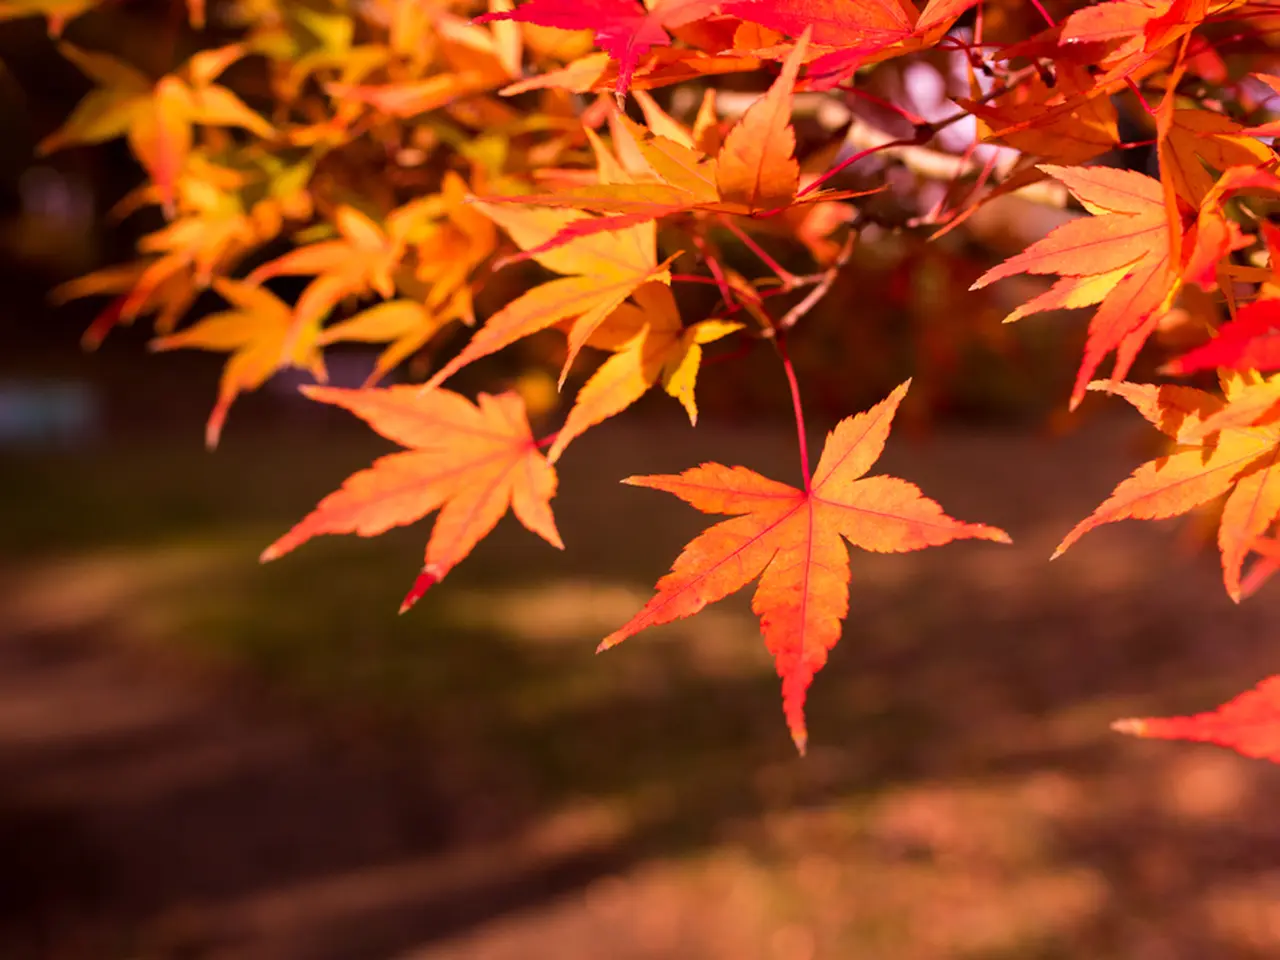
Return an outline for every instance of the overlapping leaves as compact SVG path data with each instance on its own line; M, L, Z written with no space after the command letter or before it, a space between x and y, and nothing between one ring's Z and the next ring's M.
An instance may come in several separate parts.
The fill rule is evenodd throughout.
M1094 308L1070 406L1094 388L1124 397L1169 437L1170 452L1141 467L1061 544L1116 519L1174 517L1223 497L1219 542L1227 591L1238 600L1280 568L1279 386L1262 372L1280 366L1280 231L1273 226L1280 183L1269 138L1278 128L1265 91L1280 89L1266 53L1272 14L1243 0L1116 0L1045 8L975 0L530 0L444 7L402 0L338 7L265 0L238 7L221 26L241 34L152 74L102 50L59 47L94 86L42 151L123 138L149 181L118 212L158 205L165 221L138 242L138 258L66 284L58 295L112 297L84 338L93 346L116 324L154 316L153 350L202 349L227 354L205 438L216 444L233 401L287 367L325 379L324 352L351 343L380 344L368 384L407 368L425 384L353 391L308 387L312 398L345 407L408 448L355 475L263 556L273 557L320 533L374 533L440 510L411 600L460 561L506 511L559 547L550 509L556 463L573 441L658 386L694 419L704 346L726 339L804 337L803 319L857 253L878 253L858 236L892 234L902 222L955 229L986 205L1026 187L1063 186L1085 212L980 276L975 291L1020 274L1058 279L1011 309L1009 321L1047 310ZM644 610L605 643L692 612L759 576L754 606L783 680L784 706L795 741L804 747L804 693L842 629L849 575L843 538L870 550L909 550L967 537L1003 540L1000 530L953 521L905 480L862 477L880 452L905 386L871 411L839 423L803 490L719 464L632 482L675 493L703 511L732 514L693 540ZM510 393L469 401L441 386L464 367L548 328L568 337L560 385L582 353L604 354L551 435L535 441L522 402ZM1230 320L1201 322L1165 373L1229 370L1218 393L1124 382L1156 332L1176 323L1189 290ZM1209 738L1255 755L1275 756L1263 732L1275 694L1268 687L1212 715L1131 726L1130 733ZM961 113L926 121L908 102L913 69L932 64ZM97 5L93 0L0 0L0 19L43 16L52 33ZM949 156L934 138L972 116L980 138L1017 154L1012 162ZM846 164L891 147L900 163L867 189L819 189ZM910 130L863 147L861 119L829 120L846 102L867 101ZM917 193L938 186L936 207L887 218L866 193L901 194L904 175ZM764 232L792 239L815 273L795 274L756 241ZM697 315L681 317L674 281L713 286L720 300ZM1151 138L1155 167L1120 169L1139 154L1129 128ZM474 330L451 357L437 334L455 321ZM725 232L767 275L758 278L724 252ZM181 326L207 290L227 305ZM556 276L531 278L499 267L529 259ZM204 0L190 0L189 24L204 27ZM640 92L685 83L688 87L660 100ZM797 92L819 102L801 123ZM490 303L478 295L505 283L508 294ZM298 296L284 299L285 277L300 278ZM1114 352L1110 381L1090 383ZM865 323L855 303L846 323Z

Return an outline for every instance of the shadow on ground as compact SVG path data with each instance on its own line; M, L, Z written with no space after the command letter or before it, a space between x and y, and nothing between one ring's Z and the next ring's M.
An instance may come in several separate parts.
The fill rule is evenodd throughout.
M1006 526L1016 546L966 543L908 556L854 555L852 608L844 639L810 694L811 755L797 759L779 713L777 684L743 596L595 657L594 643L633 612L703 518L670 497L618 486L617 478L719 459L790 479L795 455L783 429L666 431L631 421L583 438L565 460L557 513L568 548L563 556L509 523L405 618L393 614L419 559L425 525L369 542L332 538L260 569L256 552L380 447L337 425L303 440L232 433L216 457L150 442L84 455L10 457L2 480L0 605L0 957L348 960L359 958L940 958L1266 958L1280 950L1280 823L1273 813L1278 771L1212 748L1123 740L1106 729L1114 716L1204 709L1273 671L1274 592L1236 608L1224 596L1212 556L1180 550L1179 527L1127 524L1093 534L1051 566L1052 545L1139 460L1128 425L1101 424L1059 441L1000 434L948 434L920 447L895 441L881 468L913 479L958 517Z

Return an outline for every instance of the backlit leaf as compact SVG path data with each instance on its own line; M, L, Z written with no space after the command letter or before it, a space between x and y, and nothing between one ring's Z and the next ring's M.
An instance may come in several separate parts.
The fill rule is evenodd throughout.
M873 552L906 552L966 538L1010 542L1003 530L954 520L910 482L889 476L863 477L882 452L896 410L908 387L906 382L873 409L841 421L829 435L808 489L797 489L766 478L746 468L707 463L678 475L631 477L626 482L672 493L704 513L733 515L699 534L676 559L671 572L658 581L656 594L633 619L601 641L601 649L610 648L642 630L688 616L760 578L751 604L782 681L783 709L796 747L803 753L808 741L803 709L808 686L840 636L847 611L850 572L847 548L842 540Z
M531 434L523 402L515 392L494 396L482 393L475 404L445 389L425 392L411 385L382 389L349 390L319 387L302 388L311 399L343 407L360 417L382 435L410 449L378 458L371 467L350 476L339 489L322 500L313 511L261 554L262 562L274 560L317 535L344 533L373 536L440 510L427 545L422 570L401 606L402 613L471 552L509 509L525 527L560 549L564 549L549 505L558 485L555 471L545 460Z

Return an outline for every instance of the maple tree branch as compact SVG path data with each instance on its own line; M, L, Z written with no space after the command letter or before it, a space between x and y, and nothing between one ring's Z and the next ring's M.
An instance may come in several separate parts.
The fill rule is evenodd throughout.
M789 310L774 327L780 335L791 329L821 301L829 292L841 269L847 264L856 243L857 234L851 231L835 261L826 271L813 277L816 282L814 288L798 303Z
M901 106L855 86L850 86L844 89L849 94L893 112L914 126L926 125L928 120Z
M912 137L891 139L868 146L846 158L797 191L796 198L801 198L821 187L832 178L855 163L877 152L892 150L896 151L921 150L940 132L973 115L967 110L961 110L949 116L936 121L916 124ZM1036 74L1035 67L1029 67L1010 76L1006 82L976 99L974 103L984 103L1003 95L1023 83ZM938 154L927 150L928 155L936 157L946 157L949 168L955 172L945 175L943 179L951 179L973 165L949 154ZM763 218L777 215L781 210L770 210L757 215Z

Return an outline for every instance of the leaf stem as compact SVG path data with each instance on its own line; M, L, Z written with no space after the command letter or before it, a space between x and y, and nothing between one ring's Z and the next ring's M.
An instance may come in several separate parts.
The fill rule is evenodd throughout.
M1049 27L1054 27L1057 25L1055 20L1047 11L1040 0L1031 0L1033 6L1040 14L1047 23Z
M738 239L779 278L785 288L790 289L798 284L798 278L783 267L751 237L736 224L730 217L721 215L718 219Z
M805 422L798 382L786 345L786 331L776 330L773 340L780 356L788 381L796 423L804 490L807 496L812 492L812 485Z
M805 186L799 189L796 194L797 200L818 189L832 178L853 164L880 151L896 147L917 145L917 137L893 140L861 150L846 158ZM786 210L785 206L757 214L761 219L774 216Z
M1125 82L1130 91L1135 95L1143 109L1149 116L1156 117L1156 111L1149 103L1140 89L1131 77L1125 77Z
M672 282L685 282L720 287L716 280L710 277L706 277L688 274L672 274L670 278Z
M727 278L715 254L715 250L705 237L697 232L693 232L690 237L712 275L726 305L733 305L734 299Z
M855 86L851 86L842 89L851 95L893 112L914 126L925 125L928 121L924 118L903 107Z

